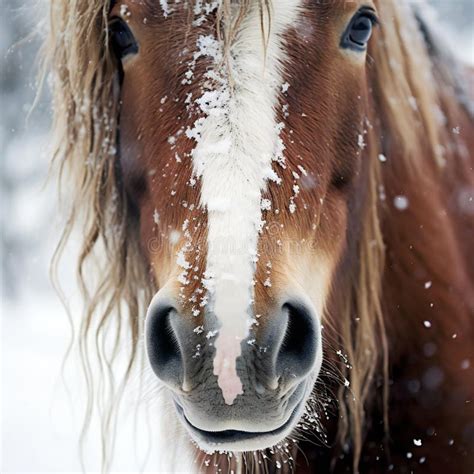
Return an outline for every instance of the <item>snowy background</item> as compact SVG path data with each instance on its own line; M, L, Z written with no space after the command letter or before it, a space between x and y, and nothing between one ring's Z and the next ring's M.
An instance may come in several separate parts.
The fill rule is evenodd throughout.
M35 75L42 28L40 19L46 17L48 0L0 0L0 178L1 336L1 370L0 375L1 423L0 472L75 472L80 470L77 446L84 392L73 377L66 375L69 394L61 378L61 362L71 334L64 310L50 284L48 273L49 261L61 229L62 216L58 204L54 180L47 183L48 165L48 130L51 116L47 90L42 96L34 111L29 115L36 93ZM433 0L448 33L448 39L456 53L469 63L474 64L474 0ZM120 434L116 466L122 471L137 471L136 451L129 448L134 426L129 418L127 428ZM74 281L74 245L69 248L61 269L61 282L73 308L80 308ZM98 440L92 439L88 449L88 472L99 471L98 454ZM74 373L74 368L68 365L67 374Z

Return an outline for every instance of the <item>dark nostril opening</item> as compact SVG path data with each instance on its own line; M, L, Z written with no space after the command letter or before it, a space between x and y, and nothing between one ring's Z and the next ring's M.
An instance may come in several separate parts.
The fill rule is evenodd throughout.
M169 383L179 383L182 377L182 360L180 348L176 334L171 323L171 318L177 314L175 308L168 306L161 306L149 313L147 317L146 328L146 344L148 357L152 368L156 375L161 379Z
M312 368L316 357L317 351L318 337L316 329L316 324L312 315L303 305L296 303L286 303L283 307L283 311L287 312L287 322L286 331L278 354L277 363L277 370L279 374L288 373L297 377L305 376Z

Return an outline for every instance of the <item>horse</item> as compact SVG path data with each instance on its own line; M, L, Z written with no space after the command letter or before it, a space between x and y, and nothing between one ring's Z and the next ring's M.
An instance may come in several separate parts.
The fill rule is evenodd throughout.
M388 0L197 0L193 2L174 0L52 0L50 32L45 47L54 100L55 162L71 199L71 213L58 248L60 256L78 221L84 238L77 268L86 308L76 335L90 392L85 427L99 398L109 397L110 404L98 403L103 419L105 457L120 400L140 359L168 399L167 423L177 423L196 454L196 472L393 472L466 473L474 469L474 181L472 75L447 49L442 34L422 3ZM115 368L119 353L126 353L127 365L122 372ZM99 369L101 385L92 380Z

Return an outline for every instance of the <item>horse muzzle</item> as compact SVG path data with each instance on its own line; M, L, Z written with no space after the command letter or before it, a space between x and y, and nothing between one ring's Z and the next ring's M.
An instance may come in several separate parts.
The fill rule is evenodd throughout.
M214 341L219 329L217 317L210 312L204 316L202 325L196 325L196 318L181 313L175 301L159 292L153 300L147 313L145 340L148 357L152 369L161 382L169 388L178 417L194 441L205 451L251 451L268 448L279 443L292 433L303 413L322 362L321 330L319 320L309 304L302 298L288 299L251 330L248 338L241 342L241 353L236 362L236 369L244 391L230 405L226 403L213 371L213 361L215 353Z

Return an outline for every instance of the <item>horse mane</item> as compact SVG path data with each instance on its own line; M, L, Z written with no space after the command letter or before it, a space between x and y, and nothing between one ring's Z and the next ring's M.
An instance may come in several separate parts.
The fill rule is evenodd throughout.
M77 268L78 281L83 296L85 309L75 335L88 391L88 400L82 438L86 433L95 409L101 420L103 453L105 465L110 461L117 411L126 385L134 368L138 365L146 304L157 289L140 246L138 225L129 225L137 220L122 184L117 150L118 104L118 85L114 61L109 53L107 27L110 0L52 0L50 31L45 47L45 70L51 71L54 103L54 161L59 172L59 179L71 202L69 217L52 263L53 279L60 258L78 223L83 237ZM349 438L352 442L355 468L358 464L364 437L364 422L375 375L381 368L384 378L384 401L387 414L389 364L387 336L382 297L385 251L381 221L384 210L379 194L384 179L379 158L396 142L403 166L421 175L427 160L431 160L440 171L453 152L443 145L446 141L446 131L435 117L434 110L444 106L442 84L437 84L433 77L438 73L431 62L429 46L410 7L397 1L376 0L382 23L373 40L368 57L368 82L372 88L369 119L367 157L368 186L353 268L345 283L346 289L337 314L328 315L333 347L343 348L352 368L337 361L343 376L350 380L350 396L342 385L338 394L340 415L338 439L342 442ZM220 9L220 33L228 46L250 4L250 0L242 0L237 20L231 20L231 0L223 0ZM266 31L264 17L270 22L271 4L260 0L263 37ZM117 376L118 356L125 350L126 367ZM444 73L443 78L455 88L453 78Z
M60 188L65 187L70 207L68 219L52 260L52 281L59 290L57 271L60 260L77 224L81 223L80 233L83 237L78 257L77 278L84 303L84 313L79 324L75 324L69 353L73 345L77 345L88 396L81 438L82 446L95 410L101 421L103 462L107 465L108 439L123 392L137 358L145 305L152 297L154 290L146 262L140 249L137 226L129 225L133 216L120 178L117 155L118 88L115 65L109 53L107 32L108 0L94 1L73 0L67 2L51 1L50 29L49 36L44 46L44 71L51 71L54 115L53 124L54 147L53 162L58 171ZM128 363L120 377L117 370L119 352L122 356L125 348Z

